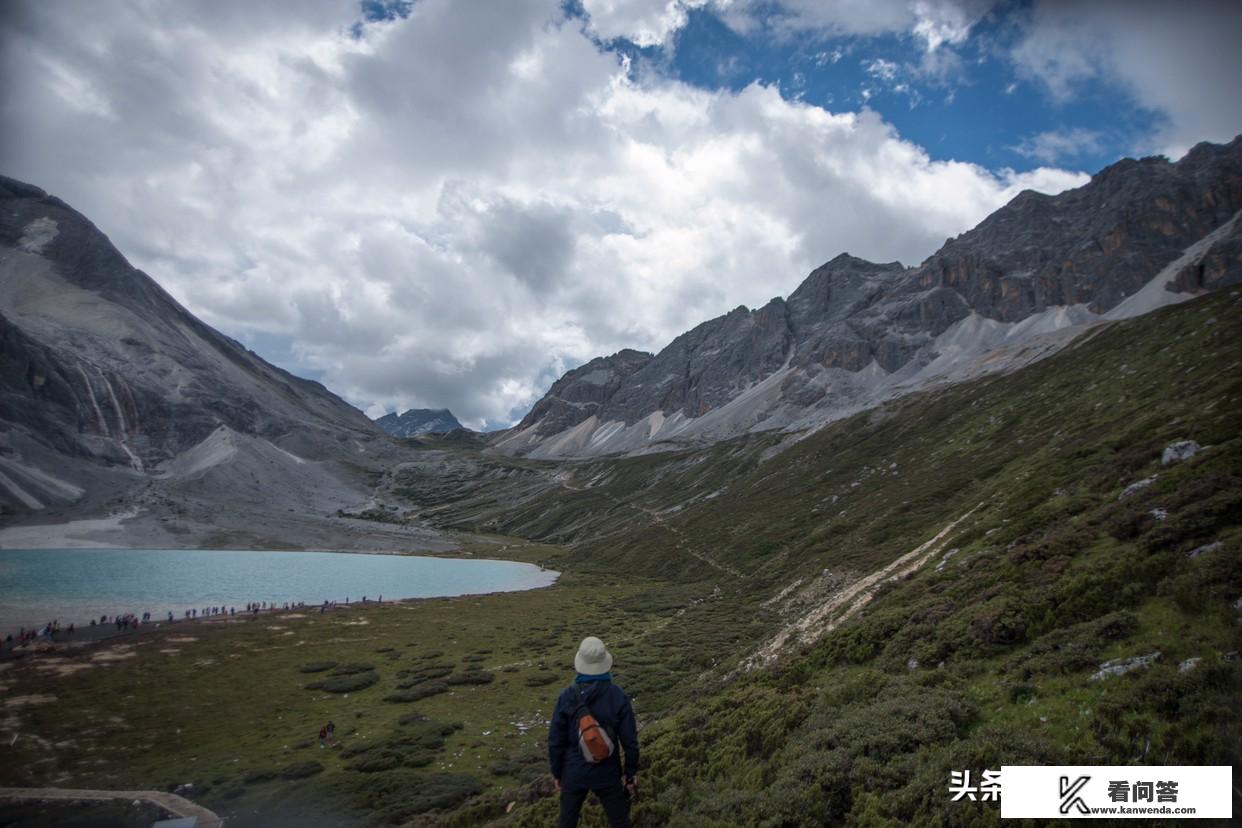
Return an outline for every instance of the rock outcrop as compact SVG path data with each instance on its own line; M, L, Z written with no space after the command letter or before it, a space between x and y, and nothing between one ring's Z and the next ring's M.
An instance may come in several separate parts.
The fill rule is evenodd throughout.
M593 415L627 385L627 381L651 362L652 354L627 349L607 357L600 357L568 372L553 384L551 388L526 416L518 428L534 428L538 434L554 434L571 427Z

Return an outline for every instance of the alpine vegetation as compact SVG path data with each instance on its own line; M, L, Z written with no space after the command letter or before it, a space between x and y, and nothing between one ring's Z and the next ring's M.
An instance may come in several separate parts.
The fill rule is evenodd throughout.
M1242 755L1242 114L1236 93L1242 13L1231 4L904 3L600 2L211 4L50 4L18 1L0 33L6 140L0 143L0 797L0 814L15 824L144 826L182 817L202 826L992 826L1020 802L1011 768L1049 775L1048 806L1064 815L1124 807L1229 812L1238 794L1215 783Z

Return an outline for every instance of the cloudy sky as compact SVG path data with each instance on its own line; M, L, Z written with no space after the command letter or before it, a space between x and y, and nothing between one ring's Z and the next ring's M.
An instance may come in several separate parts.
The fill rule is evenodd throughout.
M0 9L0 171L58 194L97 223L126 255L198 315L280 365L319 380L372 415L409 407L449 407L470 427L503 427L521 416L561 371L626 346L657 351L676 334L740 304L754 306L790 292L813 267L843 251L875 260L917 263L1025 188L1062 191L1123 155L1163 153L1175 159L1198 140L1228 140L1242 130L1242 3L954 0L216 0L5 0Z

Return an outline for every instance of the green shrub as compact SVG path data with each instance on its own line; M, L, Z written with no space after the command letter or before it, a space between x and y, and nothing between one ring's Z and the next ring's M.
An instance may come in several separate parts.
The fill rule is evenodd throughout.
M483 785L471 775L452 773L417 773L407 770L384 773L372 773L335 780L326 793L338 802L343 803L357 811L370 814L373 822L386 825L404 824L420 814L454 808L482 791Z
M278 778L278 772L270 769L257 769L247 772L243 777L243 783L247 785L261 784Z
M448 686L445 682L437 681L432 681L417 684L409 688L401 689L384 697L384 701L395 703L410 703L425 698L447 692Z
M333 661L322 661L320 662L313 662L302 665L298 668L301 673L315 673L327 671L337 666L337 662Z
M1019 676L1024 681L1036 676L1063 675L1096 668L1101 660L1101 653L1114 642L1127 638L1138 629L1137 617L1131 611L1117 611L1093 620L1055 630L1039 638L1023 651L1009 659L1002 669Z
M347 765L347 769L367 773L379 772L393 769L401 765L401 758L395 754L383 753L365 754L356 761Z
M304 761L290 764L283 768L280 772L281 778L293 780L307 778L323 771L323 767L318 761Z
M450 685L484 685L492 683L495 677L494 674L488 671L477 669L473 669L448 677L446 682Z
M1027 622L1019 607L1012 600L1002 597L975 609L969 628L971 635L982 649L1005 647L1019 643L1026 639Z
M379 681L379 675L373 671L355 674L341 675L334 675L320 681L305 685L307 689L318 690L334 693L346 693L353 692L368 688Z
M397 685L400 689L406 689L431 680L443 678L451 674L455 669L453 664L433 664L422 667L398 671L397 676L400 680Z
M1220 546L1180 565L1177 572L1166 584L1166 590L1173 598L1182 611L1196 616L1208 611L1233 610L1228 605L1242 593L1242 544L1234 541L1222 542Z
M391 770L398 767L416 768L425 766L434 761L436 752L444 746L446 737L458 729L461 725L445 724L425 719L410 721L408 728L398 735L370 742L356 742L344 747L341 752L342 758L355 760L346 767L351 770L369 773Z
M548 772L548 760L545 751L534 749L525 749L497 761L488 767L489 773L493 775L513 778L520 784L528 784Z

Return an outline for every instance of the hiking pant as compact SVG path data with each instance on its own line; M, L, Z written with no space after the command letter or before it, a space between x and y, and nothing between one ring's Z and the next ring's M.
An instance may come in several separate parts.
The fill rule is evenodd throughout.
M613 785L601 788L577 790L562 789L560 801L560 813L556 828L576 828L582 808L588 794L593 791L604 809L610 828L630 828L630 804L628 795L623 784L619 781Z

